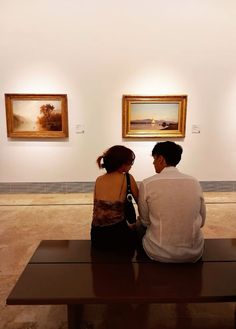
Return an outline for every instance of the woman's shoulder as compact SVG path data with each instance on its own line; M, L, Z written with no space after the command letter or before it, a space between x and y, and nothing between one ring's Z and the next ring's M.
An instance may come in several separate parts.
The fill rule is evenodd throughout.
M118 183L123 180L124 176L123 174L117 172L113 172L111 173L106 173L97 177L96 180L96 182L100 183L100 182L104 183L102 182L118 182Z
M106 174L102 174L104 175L101 175L97 177L95 182L98 183L102 181L104 181L105 177Z
M131 180L136 181L133 175L129 173L128 173L130 177Z

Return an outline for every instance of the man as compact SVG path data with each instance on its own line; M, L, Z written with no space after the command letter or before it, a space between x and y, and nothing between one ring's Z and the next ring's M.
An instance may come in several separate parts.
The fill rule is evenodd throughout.
M162 262L195 262L202 256L204 244L204 238L201 229L205 222L206 210L201 188L199 182L194 178L179 172L176 166L181 159L182 151L182 147L174 142L167 141L156 144L152 151L153 163L157 174L148 178L141 182L139 192L139 204L140 221L147 229L142 241L145 252L152 259Z

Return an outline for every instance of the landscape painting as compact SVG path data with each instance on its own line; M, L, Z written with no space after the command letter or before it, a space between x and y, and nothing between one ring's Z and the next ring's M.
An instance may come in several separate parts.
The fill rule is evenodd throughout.
M123 95L123 111L122 115L123 121L123 128L122 130L124 138L131 137L143 138L152 137L185 137L186 108L187 104L187 95L175 96L139 96Z
M7 125L8 137L32 138L53 138L68 137L68 126L67 103L67 95L61 94L12 94L5 94Z

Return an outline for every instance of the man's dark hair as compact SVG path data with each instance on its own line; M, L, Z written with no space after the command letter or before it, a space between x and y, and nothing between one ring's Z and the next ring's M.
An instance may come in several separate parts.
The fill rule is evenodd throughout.
M183 150L181 146L175 143L170 141L165 141L167 142L160 142L155 145L152 151L152 156L156 156L161 155L163 156L168 166L176 166L180 161Z

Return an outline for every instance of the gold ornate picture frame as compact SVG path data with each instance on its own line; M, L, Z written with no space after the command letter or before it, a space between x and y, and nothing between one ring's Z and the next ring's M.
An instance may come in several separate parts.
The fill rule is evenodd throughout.
M64 138L68 137L68 121L67 98L67 94L5 94L7 129L7 136L11 138Z
M123 138L157 138L161 137L165 138L170 137L181 138L185 137L186 116L187 102L187 95L163 96L145 96L123 95L122 102L122 134Z

